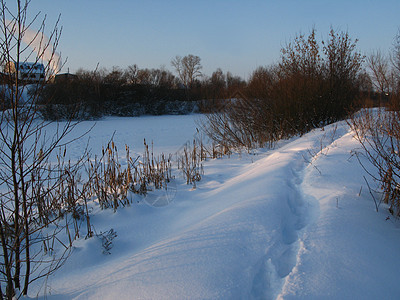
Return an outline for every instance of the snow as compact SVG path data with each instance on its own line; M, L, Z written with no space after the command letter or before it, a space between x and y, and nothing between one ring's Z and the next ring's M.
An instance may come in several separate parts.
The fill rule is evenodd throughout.
M102 147L107 145L112 138L119 150L121 155L125 155L125 145L128 145L133 154L143 154L143 144L145 139L150 148L153 141L154 145L154 152L157 154L175 154L183 145L192 141L198 134L198 128L197 121L199 114L174 116L172 115L158 116L120 117L108 117L95 121L81 121L73 131L68 136L69 140L79 139L68 146L68 152L71 157L78 157L87 146L92 154L97 155L101 154ZM47 130L50 132L55 132L58 125L61 129L64 123L60 121L60 125L52 122ZM83 139L79 137L86 133Z
M76 240L71 256L63 267L44 282L36 283L30 295L51 299L349 299L396 299L400 291L398 283L400 260L400 222L390 215L383 204L377 213L363 176L366 176L353 152L360 147L344 121L284 142L274 150L261 149L251 154L241 153L219 159L209 160L204 163L205 174L195 189L186 185L177 172L169 205L161 207L153 207L142 201L118 210L101 210L93 204L92 224L97 233L113 229L117 233L109 256L102 253L101 240L96 237ZM120 149L127 143L140 154L144 137L149 142L154 141L154 152L177 153L182 145L198 135L196 128L199 115L127 118L107 118L98 122L90 132L90 147L95 154L114 135L114 141ZM87 137L74 142L68 149L71 156L79 155L87 142ZM74 135L78 136L94 124L87 121L78 125Z

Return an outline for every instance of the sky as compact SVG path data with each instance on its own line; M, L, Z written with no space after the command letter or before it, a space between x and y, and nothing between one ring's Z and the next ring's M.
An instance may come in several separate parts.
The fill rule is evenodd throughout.
M376 50L389 51L400 26L400 0L339 0L335 1L319 0L281 0L277 1L263 0L200 0L194 1L164 0L32 0L29 9L30 15L41 11L41 16L47 15L46 23L48 30L52 27L61 13L62 35L57 49L65 62L62 72L74 72L81 68L93 71L97 66L111 70L115 66L123 69L130 65L136 64L141 68L157 68L164 67L172 71L171 61L176 55L184 56L190 54L200 56L204 74L209 75L218 68L247 79L256 68L278 62L280 58L280 50L299 33L308 33L314 26L319 39L325 39L331 27L341 31L348 31L353 40L359 38L358 49L366 55ZM12 7L14 1L7 1Z

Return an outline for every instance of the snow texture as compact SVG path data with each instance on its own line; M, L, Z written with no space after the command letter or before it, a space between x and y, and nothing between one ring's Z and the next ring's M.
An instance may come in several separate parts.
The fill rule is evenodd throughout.
M236 154L230 157L205 161L205 174L195 189L187 185L177 176L173 202L163 207L152 207L142 201L113 213L94 206L92 219L96 232L116 232L108 255L104 255L101 238L81 239L76 242L71 256L64 266L44 283L38 283L32 291L48 299L350 299L396 299L400 291L398 282L400 262L400 222L389 215L384 205L377 213L363 178L364 173L353 153L359 147L346 123L342 122L315 130L303 136L284 142L274 150L261 149L251 154ZM128 118L108 118L98 122L90 134L90 146L95 152L110 139L115 130L114 140L120 149L127 142L137 153L141 153L143 138L154 141L155 152L174 153L197 132L195 122L199 115ZM79 140L69 148L70 155L78 155L87 141ZM76 135L91 127L92 122L82 122Z

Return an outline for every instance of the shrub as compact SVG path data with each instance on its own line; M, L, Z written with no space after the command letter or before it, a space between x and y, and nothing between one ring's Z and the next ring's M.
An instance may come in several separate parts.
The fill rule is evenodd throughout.
M258 68L252 75L245 93L235 100L229 102L219 110L207 116L208 120L203 126L208 135L218 143L224 144L228 147L244 147L249 148L266 145L272 146L279 139L305 133L314 128L326 125L346 117L354 108L360 89L361 65L364 57L356 49L357 40L353 43L347 32L340 32L330 31L328 41L318 43L314 28L308 37L302 34L297 36L295 40L282 49L282 57L279 65L266 68Z

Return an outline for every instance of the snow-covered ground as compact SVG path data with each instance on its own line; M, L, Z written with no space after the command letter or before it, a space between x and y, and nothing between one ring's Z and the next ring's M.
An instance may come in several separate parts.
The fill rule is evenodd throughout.
M148 206L144 200L117 211L94 209L91 221L97 233L113 229L117 234L109 255L103 254L100 238L78 239L67 263L44 283L38 283L30 292L35 293L41 284L40 294L52 299L348 299L398 299L400 292L398 281L400 273L400 222L388 213L383 204L378 213L363 178L364 173L353 151L359 147L346 124L342 122L312 132L284 143L273 150L260 150L252 154L237 154L220 159L209 160L204 163L205 174L195 189L186 185L178 175L169 198L174 201L163 207ZM95 152L108 142L115 130L114 140L120 148L127 144L141 154L143 139L154 142L155 152L175 153L197 133L195 120L199 115L128 118L107 118L97 123L90 133L90 146ZM68 148L71 155L78 155L87 143L80 139ZM75 135L92 126L93 122L82 122Z

